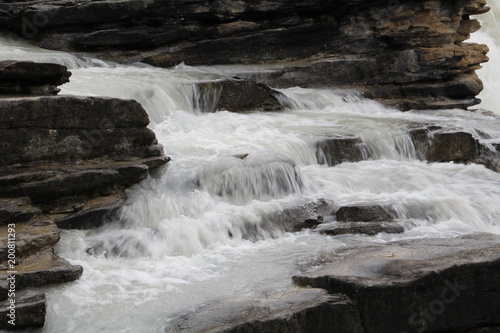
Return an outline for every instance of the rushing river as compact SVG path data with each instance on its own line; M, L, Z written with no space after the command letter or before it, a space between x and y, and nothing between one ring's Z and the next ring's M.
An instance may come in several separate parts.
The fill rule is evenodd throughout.
M32 60L64 64L72 70L71 82L62 86L62 94L90 96L107 96L138 100L148 112L153 129L172 161L148 179L130 189L128 203L114 222L92 231L64 231L57 249L58 255L84 267L83 276L77 282L41 289L47 293L48 303L46 326L39 332L135 332L163 332L173 319L208 302L247 299L288 287L291 283L290 277L303 269L305 264L322 255L343 247L400 239L430 237L449 237L480 231L500 233L500 175L479 165L440 164L417 161L410 139L403 131L408 125L435 123L461 128L475 134L477 129L500 139L500 118L457 110L403 113L354 96L347 98L334 91L293 88L281 90L289 98L285 112L239 114L227 112L201 113L193 102L197 97L196 82L214 79L219 75L267 69L247 66L190 67L183 65L170 69L158 69L146 66L123 66L57 52L44 51L5 37L1 40L0 59ZM281 224L273 224L272 216L284 208L297 206L317 199L330 199L337 205L373 202L393 205L408 228L404 234L396 235L327 237L308 232L286 233ZM329 134L359 135L373 153L371 160L328 167L317 163L314 147L316 137ZM492 60L487 73L498 72L499 30L495 17L500 15L497 8L484 19L485 30L474 38L490 43ZM500 75L485 74L484 107L500 113L498 79ZM230 156L249 153L244 162ZM262 187L274 182L287 185Z

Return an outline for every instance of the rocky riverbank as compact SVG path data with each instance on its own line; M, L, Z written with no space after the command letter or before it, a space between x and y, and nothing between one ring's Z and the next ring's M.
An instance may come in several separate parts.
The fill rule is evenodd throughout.
M216 332L220 333L253 332L265 333L276 332L298 332L302 333L337 332L496 332L500 326L500 311L498 281L500 270L500 236L488 234L473 234L453 239L422 239L351 248L323 256L322 261L308 264L320 267L292 278L296 286L315 289L294 287L264 295L262 299L227 304L211 303L191 314L184 315L168 332Z
M146 113L137 101L106 98L62 96L39 96L57 93L57 85L67 82L70 75L65 66L9 61L0 63L0 82L4 82L3 87L11 96L16 93L23 97L0 97L0 132L3 138L0 148L2 159L0 163L0 300L15 299L20 305L16 328L27 326L43 326L45 313L44 297L40 295L23 295L22 289L72 281L79 278L82 273L82 267L72 265L65 260L54 255L53 247L59 240L59 228L91 228L102 224L120 205L125 196L125 189L147 177L151 170L168 162L152 131L147 128L149 121ZM2 320L0 328L11 328L4 320L7 307L2 306ZM11 285L15 286L16 298L10 296Z
M238 75L274 87L290 87L294 86L355 89L369 97L402 109L429 109L466 108L479 102L475 97L482 89L482 84L475 72L487 59L487 46L465 42L473 32L481 28L479 22L469 17L489 11L485 0L389 1L300 1L266 0L247 2L220 0L209 2L185 0L167 2L159 0L101 1L78 0L70 3L63 1L44 1L0 2L0 26L21 36L44 48L77 52L89 52L106 59L121 62L141 61L155 66L168 67L184 62L191 65L279 63L275 72Z
M487 46L464 43L480 24L469 16L487 12L485 0L333 1L310 1L266 0L249 2L218 0L207 3L189 0L75 1L0 1L0 26L48 49L90 53L105 59L126 63L140 61L154 66L234 64L273 64L266 72L236 71L215 82L198 82L199 99L192 102L202 111L282 111L286 102L284 95L271 88L300 87L349 89L402 110L464 108L477 104L482 85L475 72L486 59ZM1 328L9 328L8 319L11 285L16 285L17 328L44 326L46 301L43 294L29 293L25 289L77 280L84 270L55 255L53 247L59 241L61 228L89 229L102 225L122 205L126 189L144 179L154 169L169 161L148 125L148 115L137 101L108 98L57 96L58 86L68 81L71 75L64 66L3 60L0 65L0 127L3 140L0 144L0 274ZM487 234L475 234L458 238L413 240L349 249L326 255L321 261L304 264L305 270L293 278L295 286L246 302L206 305L192 313L182 313L168 332L377 332L496 331L500 325L498 280L500 276L499 237ZM270 213L267 217L287 231L307 229L324 235L402 233L406 226L390 205L369 204L337 206L322 200ZM475 129L453 128L438 124L418 125L402 129L420 160L431 162L477 163L500 172L499 141ZM318 163L330 166L373 158L373 153L356 133L344 136L323 134L313 142ZM200 176L195 185L216 196L234 199L244 185L231 179L231 170L219 166L207 177ZM264 180L269 166L295 171L295 162L284 156L257 156L245 153L231 157L230 167L261 172ZM282 173L280 188L256 188L247 195L294 194L302 185L299 173ZM10 261L9 241L15 233L15 262Z

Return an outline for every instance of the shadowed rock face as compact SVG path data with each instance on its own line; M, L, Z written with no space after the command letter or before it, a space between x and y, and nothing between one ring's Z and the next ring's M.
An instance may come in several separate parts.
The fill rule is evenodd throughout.
M238 75L274 87L342 87L360 89L366 96L405 110L414 108L419 109L466 108L479 102L475 97L482 90L482 83L474 73L481 63L487 61L485 45L462 43L481 25L469 16L489 11L483 0L466 0L352 1L275 0L243 1L218 0L209 2L187 0L165 1L158 0L106 1L78 0L70 3L60 0L43 1L0 2L0 27L14 32L45 48L72 51L91 51L109 59L124 62L142 61L155 66L168 67L184 62L190 65L242 64L297 61L275 72Z

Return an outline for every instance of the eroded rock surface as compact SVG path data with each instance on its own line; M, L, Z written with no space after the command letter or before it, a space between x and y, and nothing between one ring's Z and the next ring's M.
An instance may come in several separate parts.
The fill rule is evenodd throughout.
M492 234L474 234L457 238L439 239L425 239L402 241L386 244L379 244L357 249L351 249L331 255L331 263L314 272L294 277L293 280L299 285L325 289L334 294L340 293L346 295L356 303L364 327L367 332L410 332L461 331L486 326L498 326L500 322L500 292L498 281L500 274L500 237Z

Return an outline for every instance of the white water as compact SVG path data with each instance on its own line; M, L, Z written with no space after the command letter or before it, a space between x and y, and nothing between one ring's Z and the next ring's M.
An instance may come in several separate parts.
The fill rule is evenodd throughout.
M40 332L161 332L179 315L209 302L246 299L284 288L291 284L291 277L313 259L342 247L407 238L432 237L451 237L478 231L500 233L500 175L478 165L430 164L416 160L414 150L403 130L409 125L435 123L466 129L477 136L476 128L496 138L500 137L500 118L456 110L402 113L373 102L331 91L294 88L283 90L290 100L289 109L282 113L200 113L193 102L198 97L193 83L200 80L213 79L220 73L249 70L235 67L197 68L186 66L163 70L142 66L122 66L37 49L6 39L0 47L0 59L27 59L65 64L72 69L71 82L63 86L63 94L108 96L137 99L146 109L152 121L151 126L172 161L149 178L129 191L129 200L116 222L93 231L66 231L57 249L58 254L85 268L82 278L74 283L41 289L48 293L48 311L46 325ZM281 223L274 223L272 216L285 207L297 206L315 199L330 199L337 205L361 202L389 203L395 207L402 221L410 222L406 233L399 235L325 237L307 232L285 233ZM317 164L313 143L319 136L332 134L359 135L372 153L370 160L357 163L344 163L332 168ZM233 156L237 154L250 154L243 161Z

